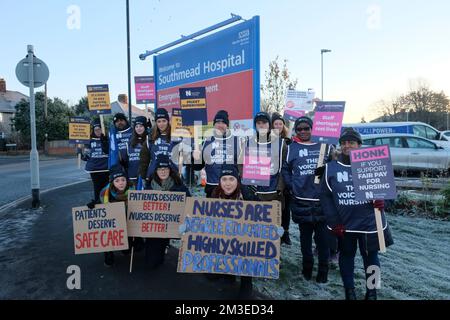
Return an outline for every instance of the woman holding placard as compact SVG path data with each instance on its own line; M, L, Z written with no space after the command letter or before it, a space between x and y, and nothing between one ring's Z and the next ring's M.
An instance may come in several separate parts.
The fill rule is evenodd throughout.
M124 170L120 165L116 165L110 169L110 183L101 191L100 196L100 201L104 204L108 203L121 202L121 201L125 202L125 207L128 199L128 191L134 189L134 188L128 179ZM104 252L104 262L105 266L109 267L113 266L114 262L114 252ZM134 245L132 240L129 236L128 241L130 247ZM124 251L124 253L128 253L130 251L129 249ZM88 206L93 210L94 206Z
M139 174L140 158L140 153L144 144L145 144L147 137L147 130L148 122L146 117L142 116L137 116L134 122L134 127L132 136L130 140L127 145L127 149L125 150L124 157L126 165L128 177L135 187L136 186Z
M152 131L151 135L143 145L140 154L140 162L139 173L143 179L145 179L148 184L156 169L156 158L160 155L166 155L170 157L173 148L178 142L171 141L171 127L169 121L169 115L166 109L162 108L158 108L155 114L155 120L156 124ZM170 160L171 169L176 172L178 171L177 165Z
M191 195L187 187L185 186L177 172L172 169L171 161L167 155L159 155L155 161L155 170L145 189L150 190L178 192L185 192L189 198ZM149 266L153 269L161 265L164 261L165 253L170 239L166 238L147 238L145 243L146 261Z
M94 199L88 204L93 204L98 203L100 191L107 185L109 181L108 158L108 154L109 146L107 137L102 132L100 120L93 120L92 127L91 140L88 148L84 154L82 154L81 159L86 162L85 171L90 174L94 188Z
M288 245L292 244L290 239L289 232L290 221L291 217L290 198L290 194L288 189L283 187L282 210L282 226L284 229L284 233L281 238L281 242ZM272 125L274 134L278 134L280 138L282 138L288 147L292 141L289 136L289 130L286 126L285 120L279 113L275 112L272 115Z
M235 165L227 164L223 164L219 178L219 183L217 187L213 190L211 198L252 201L258 201L258 198L253 195L245 186L240 184L239 171ZM253 294L252 277L241 276L241 280L239 294L239 299L251 299ZM228 276L231 277L234 279L234 276Z
M379 245L374 208L381 210L382 218L383 233L386 247L394 243L383 211L384 205L384 200L366 201L356 201L351 174L350 151L361 147L362 143L361 135L352 128L348 128L342 132L339 141L342 153L337 159L326 164L325 171L321 180L321 193L320 200L328 226L338 238L339 252L339 267L345 290L345 300L356 300L354 277L354 261L358 244L363 261L366 278L366 300L377 300L376 290L379 286L380 266L378 255Z

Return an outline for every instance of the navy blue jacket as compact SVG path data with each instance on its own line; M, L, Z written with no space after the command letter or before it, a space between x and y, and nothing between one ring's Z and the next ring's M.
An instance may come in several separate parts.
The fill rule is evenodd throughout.
M157 166L156 160L157 156L164 154L168 156L171 160L171 165L172 170L178 172L178 168L171 158L171 154L173 149L180 141L168 141L164 136L160 136L154 141L149 141L147 138L147 148L149 151L150 161L149 165L147 169L146 178L151 179L156 169L156 164Z
M352 179L351 166L338 161L334 160L326 164L325 171L321 183L321 189L320 200L329 228L332 228L339 224L344 225L346 232L369 234L375 234L377 231L374 210L372 201L356 201ZM382 216L382 221L383 229L387 229L387 222L383 211Z
M314 183L315 177L314 173L317 166L321 145L320 143L307 144L294 141L288 147L287 157L283 163L282 173L285 185L290 192L292 200L290 205L293 221L297 223L312 222L320 222L325 221L325 217L321 207L319 199L320 189L320 185ZM325 156L325 161L329 161L331 151L331 147L327 144Z
M92 137L90 143L88 146L90 149L87 155L81 159L86 161L85 171L89 173L108 172L108 154L104 152L109 148L103 144L108 141L106 139L104 143L100 138L96 138Z
M216 136L208 137L203 144L202 151L202 164L194 164L194 170L200 170L205 168L207 184L210 185L218 185L219 183L222 164L226 163L229 164L234 164L238 169L238 160L241 153L241 145L239 137L231 135L230 131L227 136L220 137Z
M125 153L124 153L127 170L128 178L131 180L135 180L138 178L139 172L140 158L140 154L142 147L142 143L137 143L135 147L131 147L131 139L130 142L127 144L127 148Z
M262 143L258 141L256 135L247 139L245 143L245 148L244 152L250 148L248 147L254 146L258 146L258 157L271 157L270 180L269 186L256 186L256 194L260 195L275 194L280 191L280 185L281 173L283 154L283 150L286 150L286 145L284 139L280 138L273 140L275 141L264 142ZM272 147L272 144L276 144Z

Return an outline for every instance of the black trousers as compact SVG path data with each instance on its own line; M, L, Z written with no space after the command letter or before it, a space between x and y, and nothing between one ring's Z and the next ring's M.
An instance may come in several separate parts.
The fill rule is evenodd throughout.
M97 173L90 173L91 178L93 183L94 191L94 198L98 203L100 193L103 188L109 183L109 172L99 172Z
M282 220L281 224L283 228L283 229L288 231L289 229L291 217L291 212L290 205L291 197L288 191L286 189L284 192L284 207L282 213Z
M312 239L314 238L318 251L319 266L328 266L328 261L330 252L329 250L327 234L328 233L325 222L319 222L313 223L308 222L304 223L300 223L299 226L300 232L301 250L303 258L302 265L303 263L303 267L312 267L314 263L314 260L312 248Z
M166 248L169 243L170 239L160 238L147 238L145 241L145 260L148 265L153 268L156 267L164 262Z

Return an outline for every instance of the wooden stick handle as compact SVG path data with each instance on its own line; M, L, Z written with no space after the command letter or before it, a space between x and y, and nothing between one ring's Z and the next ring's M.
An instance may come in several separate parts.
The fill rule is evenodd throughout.
M385 241L384 236L382 221L382 217L380 209L375 208L374 211L375 211L375 215L377 231L379 243L380 251L381 253L385 253L386 251Z
M320 148L320 152L317 166L318 168L323 166L324 164L326 149L326 144L322 143ZM314 184L318 184L320 183L320 179L319 176L315 176Z
M134 246L132 246L131 251L130 262L130 266L129 273L132 273L133 260L134 252ZM134 237L133 240L134 242Z
M101 128L103 135L105 135L105 129L103 115L101 114L100 116L100 120Z
M81 169L81 153L78 153L77 157L77 161L78 169ZM81 148L80 143L79 145L78 143L77 148Z

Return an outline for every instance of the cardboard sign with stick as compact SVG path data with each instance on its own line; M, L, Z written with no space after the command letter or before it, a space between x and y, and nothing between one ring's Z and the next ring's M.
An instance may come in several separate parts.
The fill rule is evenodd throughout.
M332 144L337 145L339 141L345 106L345 101L335 101L331 102L323 101L317 101L314 116L314 123L312 133L312 141L321 143L321 146L318 164L317 166L320 167L324 165L324 162L326 150L326 144ZM317 175L315 178L315 183L317 184L321 181Z
M356 201L381 200L395 199L397 195L389 147L388 145L380 145L380 146L357 149L350 152L352 175ZM386 248L384 240L382 217L381 211L375 208L375 216L380 248L380 252L386 252Z
M127 223L129 236L147 238L179 238L178 226L184 221L184 208L187 195L183 192L168 192L144 190L142 191L130 191L128 197L128 206Z
M90 126L90 122L88 118L80 117L69 117L69 144L77 144L77 165L80 170L81 166L81 152L82 144L88 144L90 141L91 130Z
M123 202L113 203L98 205L93 209L86 207L77 207L72 209L75 254L82 254L115 251L124 250L128 249L128 240L125 207Z
M279 278L280 250L280 237L284 231L281 227L281 207L279 201L265 202L259 202L198 198L188 198L185 210L186 215L184 224L179 227L182 234L182 245L180 249L177 272L186 273L212 273L275 279Z
M88 100L88 104L91 115L110 114L111 112L110 98L109 93L109 89L107 84L100 85L87 85Z

